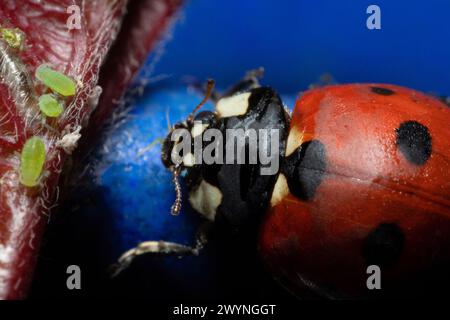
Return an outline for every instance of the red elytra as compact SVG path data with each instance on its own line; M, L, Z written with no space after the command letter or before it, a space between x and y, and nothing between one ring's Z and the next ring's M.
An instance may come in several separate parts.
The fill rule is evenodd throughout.
M262 257L274 275L293 291L302 295L307 288L326 296L358 296L367 294L367 265L380 264L383 288L397 288L438 266L450 265L450 108L439 100L413 90L398 86L383 84L352 84L323 87L307 91L297 101L293 112L287 148L287 157L306 148L300 156L300 167L290 179L282 173L278 179L269 209L261 228L259 247ZM320 149L308 147L308 141L321 145ZM305 197L300 196L294 189L307 192ZM319 159L322 165L316 166Z

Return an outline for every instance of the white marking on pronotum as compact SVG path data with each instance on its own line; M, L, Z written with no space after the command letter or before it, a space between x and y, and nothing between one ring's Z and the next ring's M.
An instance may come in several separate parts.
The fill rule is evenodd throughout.
M37 99L31 79L26 67L20 59L15 55L7 44L2 40L0 40L0 81L8 86L12 98L16 105L17 111L25 120L26 126L32 126L40 116L40 115L37 103Z
M286 152L285 157L286 155L286 157L292 154L303 142L303 132L298 129L298 127L294 126L290 129L290 131L287 139Z
M244 115L247 111L249 106L249 102L248 100L251 94L252 93L248 92L229 97L223 98L218 101L216 105L216 109L220 117L229 117L233 116Z
M275 184L270 202L270 204L272 207L281 202L283 198L287 196L289 193L289 189L286 178L284 174L280 173Z
M216 187L209 183L204 180L202 180L198 186L190 193L189 197L189 201L193 209L200 213L209 220L214 221L217 210L222 201L223 196L220 190Z

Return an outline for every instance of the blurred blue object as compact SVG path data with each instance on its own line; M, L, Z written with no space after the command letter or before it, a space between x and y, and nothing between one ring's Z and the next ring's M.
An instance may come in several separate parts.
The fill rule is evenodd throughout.
M189 244L193 242L200 219L185 202L182 214L176 217L170 215L170 208L175 196L170 174L160 162L160 141L167 133L167 114L172 124L186 117L202 98L201 94L180 81L188 76L201 82L210 77L215 79L220 88L226 88L242 77L247 70L263 66L267 72L262 82L281 92L285 104L292 108L298 93L319 80L323 74L329 73L339 82L384 82L398 84L429 92L450 94L450 43L446 40L450 32L447 16L450 11L450 1L397 1L379 0L375 3L381 8L381 30L367 30L366 25L368 1L272 1L268 0L248 1L233 0L218 2L194 0L187 3L180 20L173 29L172 40L165 44L162 57L157 50L150 56L145 70L151 70L153 76L141 97L135 99L128 116L108 130L90 157L89 169L61 206L61 217L57 217L48 231L33 291L34 296L82 295L103 296L150 296L162 299L183 298L213 299L246 287L245 283L232 284L223 263L226 259L233 260L232 254L221 260L214 244L199 257L160 259L147 258L138 260L127 274L114 281L105 278L105 269L124 251L144 240L167 240ZM80 293L68 292L65 287L65 268L70 264L78 264L84 269L86 288ZM258 288L254 288L255 296L268 297ZM163 81L155 81L165 74L169 78Z
M450 32L449 16L450 2L446 0L418 1L398 1L384 0L370 1L300 0L296 1L286 0L277 1L265 0L246 1L234 0L223 1L193 0L187 3L183 17L174 30L173 39L165 48L165 53L156 68L156 74L162 73L171 75L175 78L185 75L193 75L201 79L213 77L223 86L231 84L247 70L262 66L266 69L265 82L281 92L293 93L303 90L325 73L329 73L339 82L383 82L403 85L419 90L450 94L450 43L447 39ZM381 30L369 30L366 26L366 8L373 3L381 8Z

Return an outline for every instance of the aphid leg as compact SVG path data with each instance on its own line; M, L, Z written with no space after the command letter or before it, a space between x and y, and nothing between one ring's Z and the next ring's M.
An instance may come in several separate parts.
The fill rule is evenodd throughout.
M243 78L229 89L220 97L219 98L231 96L237 93L260 87L260 84L258 79L262 78L264 74L264 69L265 68L261 67L260 68L249 70Z
M179 180L179 176L181 171L181 167L177 164L172 171L173 177L172 177L175 188L176 196L175 200L171 208L171 214L173 215L177 215L180 213L182 204L182 197L181 186Z
M210 79L209 79L207 83L207 87L206 90L205 95L202 101L196 106L188 117L187 120L188 123L192 123L196 112L209 100L213 91L214 85L215 84L214 80Z
M198 255L207 243L207 235L204 228L201 227L197 234L196 241L194 246L189 246L167 241L146 241L139 244L134 248L127 251L120 257L116 263L111 266L108 271L111 277L115 277L130 266L134 259L139 256L146 254L167 255L183 256L192 255Z

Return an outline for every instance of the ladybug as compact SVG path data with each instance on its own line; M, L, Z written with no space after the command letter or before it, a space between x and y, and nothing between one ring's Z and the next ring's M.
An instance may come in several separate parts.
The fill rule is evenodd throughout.
M224 230L233 235L245 233L247 239L254 237L260 256L275 278L292 292L300 296L315 295L333 298L368 296L368 267L374 265L381 269L383 288L399 288L450 263L450 126L450 107L437 99L404 87L386 84L349 84L318 87L305 92L299 97L291 114L287 111L279 96L272 88L258 85L258 72L252 72L223 96L213 93L209 82L207 97L186 120L176 124L173 128L186 129L193 136L202 135L208 127L224 133L228 129L278 129L279 169L272 175L261 175L262 163L196 164L191 154L174 163L171 156L179 141L168 135L162 146L162 162L173 174L178 198L171 210L176 214L180 210L181 198L178 176L184 172L188 199L193 209L205 217L214 230ZM168 242L148 241L124 254L119 261L121 268L130 263L134 256L145 253L197 254L206 242L209 232L201 232L196 245L191 247ZM216 101L215 110L195 113L211 95Z
M380 267L384 289L413 288L422 276L449 265L450 238L450 108L439 100L413 90L398 86L383 84L351 84L323 87L308 91L297 100L292 116L283 165L278 176L260 232L259 247L264 259L282 282L294 290L308 288L322 295L336 297L360 295L366 293L367 266L374 265Z

